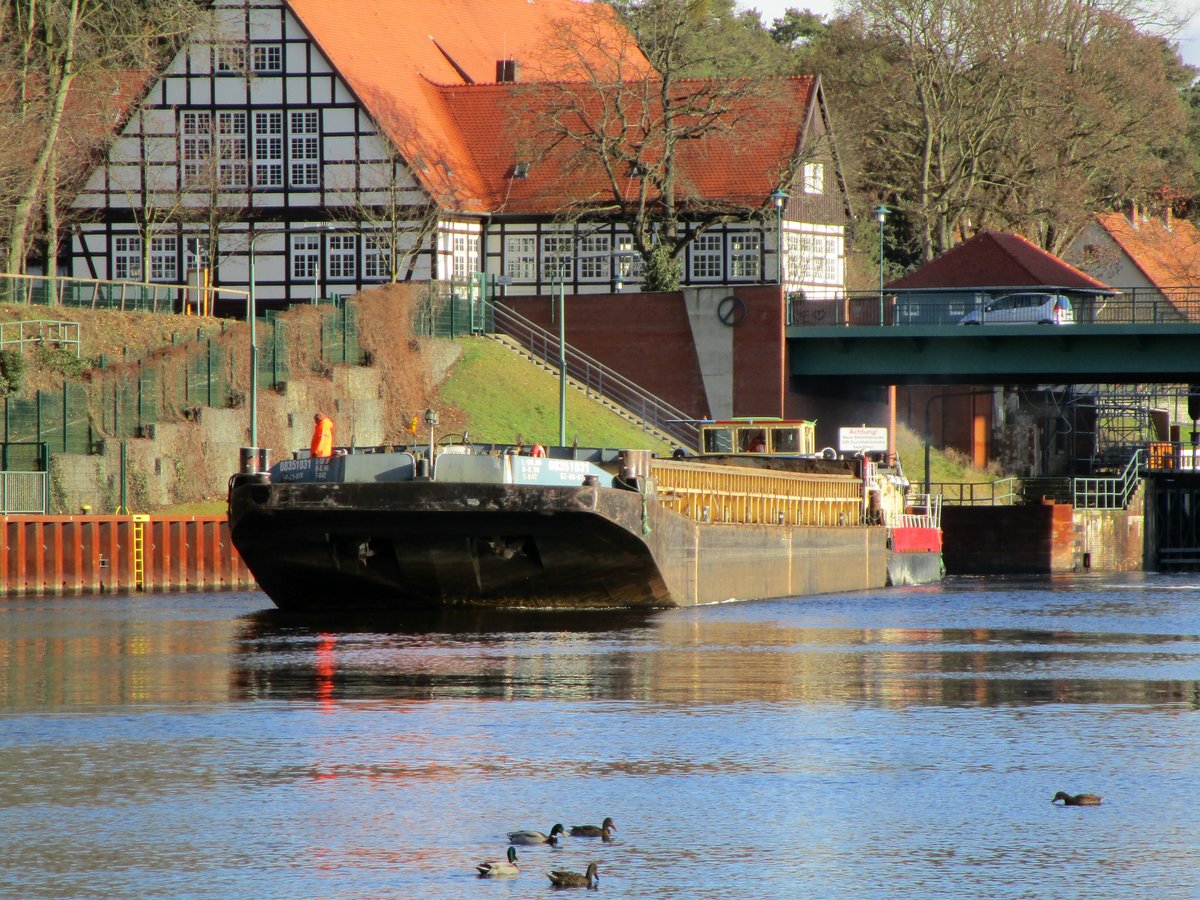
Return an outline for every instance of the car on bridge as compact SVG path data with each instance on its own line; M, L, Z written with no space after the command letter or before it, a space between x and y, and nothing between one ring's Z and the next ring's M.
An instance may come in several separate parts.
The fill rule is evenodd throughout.
M1061 294L1031 292L1004 295L991 300L980 308L969 312L959 320L959 324L966 325L1001 324L1043 324L1066 325L1074 324L1074 313L1069 299Z

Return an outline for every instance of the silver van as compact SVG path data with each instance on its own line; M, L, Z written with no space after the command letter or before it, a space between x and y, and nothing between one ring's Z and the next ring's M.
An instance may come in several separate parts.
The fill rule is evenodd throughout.
M1074 324L1074 314L1069 298L1060 294L1031 292L1010 294L993 299L980 308L968 313L960 319L959 324L966 325L997 324L1043 324L1066 325Z

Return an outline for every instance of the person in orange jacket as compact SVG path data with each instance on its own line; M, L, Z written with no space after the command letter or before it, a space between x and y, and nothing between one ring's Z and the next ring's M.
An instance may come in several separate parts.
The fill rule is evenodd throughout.
M314 416L314 428L311 440L310 449L311 457L331 457L333 452L333 421L321 412L317 412Z

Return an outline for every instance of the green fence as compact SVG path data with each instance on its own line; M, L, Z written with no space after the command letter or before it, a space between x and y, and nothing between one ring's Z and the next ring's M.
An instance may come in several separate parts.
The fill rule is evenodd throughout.
M48 464L47 453L96 453L103 439L121 440L146 436L149 425L193 416L199 407L226 408L241 404L244 399L235 386L235 375L247 374L250 356L248 344L218 339L219 333L199 332L185 352L166 355L160 359L103 361L88 382L65 382L60 390L36 392L33 397L6 397L3 401L3 428L0 461L4 469L44 471ZM315 370L338 364L362 364L366 358L360 343L354 306L343 303L324 313L315 332L274 313L260 321L256 329L260 391L275 389L289 378L289 359L311 360Z
M452 283L442 282L431 283L416 312L413 330L420 335L452 338L471 334L490 333L495 330L493 307L491 301L495 295L496 277L477 272L469 281Z

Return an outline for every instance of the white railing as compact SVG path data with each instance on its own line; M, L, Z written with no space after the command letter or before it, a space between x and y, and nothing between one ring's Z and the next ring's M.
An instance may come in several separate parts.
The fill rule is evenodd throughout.
M46 514L49 507L48 472L28 472L0 471L0 514Z
M906 502L906 512L890 514L887 524L890 528L904 527L909 528L940 528L942 505L942 496L935 494L918 494L909 496Z

